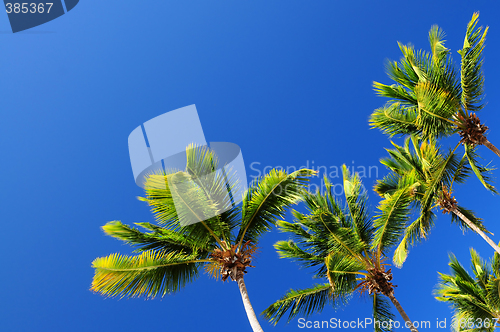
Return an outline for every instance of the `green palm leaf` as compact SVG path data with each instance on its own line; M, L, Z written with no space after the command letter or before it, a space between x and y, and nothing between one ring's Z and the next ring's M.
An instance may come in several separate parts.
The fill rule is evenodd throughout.
M451 254L449 263L451 270L450 275L440 273L440 281L435 292L437 300L449 303L454 310L453 327L455 331L495 331L495 323L494 319L500 318L500 308L498 298L498 271L495 264L498 257L497 253L490 264L484 262L474 249L470 249L472 275L462 266L455 256Z
M118 296L123 297L141 297L152 298L164 295L178 291L188 283L193 281L198 275L198 265L209 260L201 260L194 256L181 253L167 253L160 251L147 251L137 256L127 256L118 254L114 254L104 257L95 259L91 266L95 269L95 274L91 290L95 291L107 296L112 297Z
M475 168L488 185L490 169L477 164L477 156L468 151L461 159L452 150L446 155L442 155L434 140L422 140L414 136L405 140L404 147L393 143L394 149L387 149L390 156L380 161L390 170L389 174L377 182L374 189L383 199L379 206L380 214L374 225L378 228L374 243L381 242L385 237L390 245L397 245L393 259L396 266L401 266L407 258L410 247L420 241L427 238L434 223L435 216L433 209L438 205L439 199L446 188L452 188L454 183L463 183L470 174L470 170ZM487 232L480 219L475 216L472 212L458 205L457 211L459 211L482 231ZM459 223L465 230L470 227L453 212L451 221ZM418 213L417 219L408 224L409 217L412 212ZM494 190L493 185L489 189Z
M430 231L434 225L434 222L436 217L433 212L429 210L423 213L414 221L407 226L404 232L404 235L399 244L395 250L393 258L393 262L397 267L401 267L406 260L409 252L409 248L422 240L427 238L430 233Z
M398 44L403 56L399 62L392 61L387 64L387 74L394 84L373 83L376 94L389 99L385 106L374 111L370 118L370 127L379 129L391 137L397 135L417 135L424 139L447 137L454 134L460 134L460 143L464 143L486 146L500 157L500 150L487 140L485 133L489 128L484 126L474 112L481 110L484 106L484 79L482 69L485 40L488 29L478 26L479 13L474 13L468 25L463 47L459 52L461 56L461 64L458 71L451 58L451 53L444 45L444 33L438 26L433 26L429 32L430 53L420 50L415 50L413 46Z
M471 169L472 169L476 176L486 188L496 194L498 194L497 190L491 183L491 172L493 169L486 166L481 165L478 160L479 157L475 151L475 149L471 147L467 144L465 144L465 155L467 158Z
M374 324L374 332L385 332L392 330L389 328L391 321L395 321L395 317L390 308L390 302L384 297L377 294L372 294L373 306L373 320L381 322L378 324ZM388 328L384 328L385 325Z
M279 300L267 308L262 314L275 325L288 311L288 322L298 315L302 315L306 317L316 312L322 311L325 306L334 304L334 299L330 285L331 284L318 284L310 288L299 290L291 290Z
M320 268L324 268L324 259L299 247L295 242L291 241L279 241L273 245L278 253L280 258L288 258L299 263L302 266L306 268L314 267L320 265ZM326 274L326 269L317 271L318 274ZM281 228L282 223L278 224Z
M377 109L370 115L369 122L371 128L377 128L381 130L390 137L406 135L406 134L411 133L421 134L422 130L417 126L418 110L416 106L405 106L398 102L394 102Z
M199 241L195 241L181 233L148 223L135 223L138 225L152 232L142 232L137 229L124 224L119 221L113 221L107 223L103 228L104 232L108 235L124 241L126 243L137 247L136 252L152 250L162 250L168 253L173 252L184 252L190 254L197 253L207 255L211 249L208 245L208 243L204 244Z
M483 106L482 102L484 79L482 72L482 65L483 61L482 56L484 48L485 37L488 31L488 27L484 28L484 32L482 27L477 27L479 13L476 12L468 24L463 47L459 52L461 56L461 81L462 95L461 100L464 107L465 111L475 111L480 110Z
M406 224L409 218L409 207L412 199L411 194L416 185L414 184L407 184L405 185L401 185L393 194L382 201L378 207L380 211L374 223L377 230L374 235L374 240L372 244L372 248L377 248L378 251L381 252L397 244L401 237L405 229Z
M351 175L345 165L343 165L343 179L344 193L347 207L352 220L353 227L356 232L359 239L365 243L370 243L372 239L372 219L368 212L367 207L368 198L366 192L363 193L361 181L357 173ZM329 184L328 190L331 195L331 184ZM329 183L325 178L325 183Z
M275 324L288 313L288 321L299 315L306 316L320 311L327 305L338 306L346 304L354 291L362 293L368 292L373 297L373 318L382 323L393 319L386 296L395 301L391 271L385 269L388 264L384 264L385 250L392 242L381 230L385 225L376 225L367 210L367 198L357 174L352 175L344 165L343 170L343 186L346 202L344 209L336 199L331 183L325 178L326 192L319 193L302 192L303 200L308 210L307 215L294 210L295 223L280 221L278 225L280 231L290 234L291 240L277 242L275 246L281 258L287 258L296 262L304 268L316 268L314 278L328 279L328 284L318 285L302 290L291 290L262 313ZM388 331L382 325L374 327L376 331ZM395 226L391 224L386 231L394 233ZM394 211L392 218L399 218Z
M316 175L315 171L303 169L289 174L281 170L277 170L273 169L248 190L243 199L242 206L242 221L240 230L237 236L238 248L241 248L242 244L247 242L256 243L260 235L268 231L275 223L277 219L283 218L287 208L296 203L301 199L301 192L309 176Z

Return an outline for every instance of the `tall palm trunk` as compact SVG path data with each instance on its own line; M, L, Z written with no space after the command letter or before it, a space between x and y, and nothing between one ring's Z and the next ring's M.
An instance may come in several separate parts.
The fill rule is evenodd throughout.
M258 321L250 301L249 298L247 290L244 282L243 273L238 273L238 277L236 278L242 298L246 313L249 320L251 326L254 332L263 332L263 330L260 325Z
M498 156L500 157L500 150L497 148L490 142L486 139L484 139L483 145L484 145L492 151Z
M455 208L451 211L456 215L462 220L472 229L482 237L496 252L500 254L500 247L492 240L480 229L475 225L464 215L456 208Z
M412 332L418 332L418 330L414 327L412 322L408 316L405 312L400 304L397 300L394 295L394 294L393 290L388 296L393 304L396 308L404 320L406 324L406 326L408 326Z

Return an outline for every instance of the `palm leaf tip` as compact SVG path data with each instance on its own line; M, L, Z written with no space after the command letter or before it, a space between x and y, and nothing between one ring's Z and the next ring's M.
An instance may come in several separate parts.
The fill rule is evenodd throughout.
M433 61L439 65L443 59L444 55L446 55L449 51L444 45L445 39L444 41L445 34L443 30L436 25L434 25L429 32L429 42L431 47L431 51L433 56Z
M462 104L465 110L465 114L468 114L468 111L476 111L483 108L484 79L482 71L483 55L486 35L489 28L477 27L479 13L475 12L468 24L463 47L459 52L461 56L461 86L462 90L461 99Z

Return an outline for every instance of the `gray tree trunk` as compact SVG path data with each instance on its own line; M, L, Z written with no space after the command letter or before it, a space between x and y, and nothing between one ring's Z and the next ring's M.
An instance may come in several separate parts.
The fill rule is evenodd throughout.
M500 254L500 247L492 240L480 229L475 225L465 216L457 209L454 209L452 212L456 215L462 220L472 229L482 237L496 252Z
M238 284L247 316L251 326L254 332L263 332L263 330L260 325L254 311L250 301L249 298L247 290L245 285L244 280L242 273L237 273L241 275L239 275L236 280Z
M490 142L486 139L485 139L483 143L483 145L484 145L490 149L492 151L498 156L500 157L500 150L497 148Z
M398 311L404 320L405 322L412 332L418 332L418 330L414 327L412 322L407 315L400 304L397 300L394 295L394 292L391 292L388 297L389 297L391 301Z

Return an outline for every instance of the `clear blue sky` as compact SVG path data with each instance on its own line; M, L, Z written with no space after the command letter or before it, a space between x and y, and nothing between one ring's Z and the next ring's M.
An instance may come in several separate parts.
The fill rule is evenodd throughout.
M390 141L377 130L369 130L367 119L372 110L386 102L372 93L372 80L388 82L384 72L384 60L400 58L397 41L427 48L427 33L432 24L438 24L447 32L447 47L452 49L457 62L467 22L475 10L481 11L480 23L490 26L485 55L487 105L480 118L491 128L488 138L500 146L500 98L495 93L500 90L500 33L499 6L492 1L308 1L304 0L244 1L82 1L70 13L25 33L11 34L6 13L0 15L0 79L2 126L0 133L1 176L0 209L2 262L1 266L0 331L217 331L223 328L250 331L236 283L215 282L204 275L175 295L152 301L106 299L89 291L92 275L91 260L114 252L129 253L129 247L101 233L100 226L115 219L128 223L152 220L148 207L134 197L143 194L134 182L128 156L127 137L136 126L160 114L195 103L208 141L229 141L241 146L249 177L257 174L249 166L300 166L308 163L330 167L343 164L376 167ZM437 271L448 272L448 252L453 251L463 263L469 261L468 247L473 246L487 259L493 252L476 234L462 234L458 227L450 225L449 216L440 216L429 240L413 249L403 269L394 271L396 295L413 320L451 320L451 309L433 299L432 292L437 282ZM258 314L290 288L306 287L316 282L308 271L298 270L294 263L279 259L271 244L287 236L274 231L261 239L261 253L246 279L250 297ZM497 242L500 238L497 207L500 197L494 197L472 178L467 187L457 191L457 200L483 217ZM337 312L330 308L311 318L316 320L369 318L370 302L354 296L349 306ZM273 327L261 319L265 331L298 331L297 320ZM485 148L479 148L488 161L500 166L500 160ZM364 184L371 188L377 178L374 173ZM373 210L379 200L370 193ZM386 173L379 165L379 179Z

